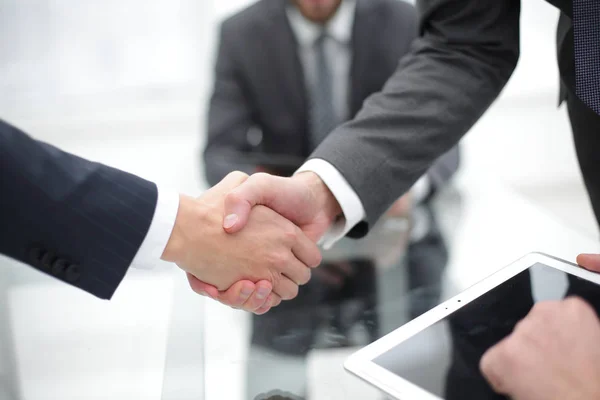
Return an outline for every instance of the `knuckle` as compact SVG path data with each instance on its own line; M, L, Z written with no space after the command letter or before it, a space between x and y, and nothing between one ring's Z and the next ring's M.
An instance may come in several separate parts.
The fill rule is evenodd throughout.
M299 238L301 233L300 229L288 221L286 221L286 225L284 228L284 234L287 239L290 243L294 243L298 241Z
M314 262L311 266L315 268L319 266L322 263L323 257L321 253L318 248L318 247L315 248L314 257Z
M499 392L503 391L504 384L503 377L500 371L498 364L497 350L493 348L486 352L480 360L479 367L482 374L487 380L495 391Z
M488 351L481 357L479 365L480 371L486 376L494 375L495 369L496 349L492 349Z
M290 285L290 287L288 291L285 295L285 296L286 297L282 296L282 299L287 300L291 300L297 297L297 296L299 292L299 287L296 285Z
M270 175L264 172L259 172L254 174L250 177L254 180L262 180L268 177Z
M244 199L241 194L234 190L230 192L225 195L225 201L226 203L235 204L244 201Z
M576 296L572 296L567 298L564 302L565 307L569 312L569 314L586 314L594 312L593 308L584 300L580 297Z
M268 177L269 175L263 172L259 172L249 176L247 180L249 184L254 185L259 185L263 184Z
M241 171L232 171L227 175L227 179L241 181L248 179L249 175Z
M535 316L539 316L544 318L547 317L551 317L553 313L553 304L552 302L542 301L543 302L538 302L534 304L531 310L531 314Z
M281 274L279 272L271 270L271 276L269 280L272 284L273 287L278 286L282 278Z
M312 274L310 269L308 268L304 268L304 272L303 272L301 281L297 283L300 285L304 285L308 283L310 281L311 277Z
M515 326L514 330L513 331L516 336L529 336L532 332L532 325L528 319L523 319L518 322Z
M281 271L288 264L289 260L289 254L286 252L280 251L271 252L268 258L269 262L269 267L277 271Z
M519 337L512 335L499 349L499 354L498 352L499 361L503 364L508 368L514 368L518 363L521 354L523 354L523 349L521 345L521 341L517 338Z

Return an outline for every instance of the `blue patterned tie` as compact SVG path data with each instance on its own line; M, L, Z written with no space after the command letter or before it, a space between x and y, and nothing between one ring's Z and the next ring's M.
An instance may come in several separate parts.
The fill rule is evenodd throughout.
M573 0L573 18L575 50L576 94L584 103L598 114L600 114L600 0Z

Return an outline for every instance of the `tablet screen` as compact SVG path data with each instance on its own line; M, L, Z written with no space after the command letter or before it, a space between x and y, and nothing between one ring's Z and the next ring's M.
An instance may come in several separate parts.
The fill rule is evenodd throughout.
M577 295L588 301L598 311L600 307L600 288L593 283L540 263L538 263L479 297L437 323L427 328L373 360L375 363L439 397L450 400L458 399L467 400L504 399L492 391L479 371L479 360L486 350L511 333L516 323L526 316L535 302L549 300L559 300L571 295Z

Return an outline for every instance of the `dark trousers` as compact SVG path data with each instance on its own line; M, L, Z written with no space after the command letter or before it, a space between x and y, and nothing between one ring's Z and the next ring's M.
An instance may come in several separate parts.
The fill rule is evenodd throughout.
M575 147L580 167L583 177L597 221L600 227L600 116L590 109L578 99L576 95L572 93L567 93L566 103L572 128Z
M454 315L450 322L453 344L452 362L447 377L445 398L452 400L498 400L507 398L493 392L479 371L479 361L484 352L506 336L511 333L516 323L527 315L532 304L529 274L525 272L516 277L514 284L503 288L499 287L485 295L478 308L466 306ZM566 103L571 123L576 151L584 180L597 221L600 227L600 116L594 113L572 93L567 93ZM596 285L570 276L567 296L580 296L594 307L600 316L600 290Z

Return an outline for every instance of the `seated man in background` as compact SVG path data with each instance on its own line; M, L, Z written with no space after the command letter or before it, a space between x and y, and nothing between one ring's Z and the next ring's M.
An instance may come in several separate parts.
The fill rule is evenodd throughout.
M235 169L250 173L261 171L282 175L291 175L334 127L354 117L368 96L380 91L417 34L417 17L413 6L398 0L261 0L224 22L221 28L215 72L215 85L208 112L208 136L204 154L206 178L211 186ZM326 262L314 272L312 281L300 294L296 301L253 320L253 344L284 354L302 356L320 340L314 332L324 321L343 334L358 319L372 319L362 321L370 336L363 345L381 336L376 314L365 312L375 307L377 298L375 264L372 259L354 257L344 262ZM410 288L438 282L447 257L446 249L428 204L432 194L446 183L458 168L459 152L457 146L441 158L414 187L389 210L388 216L410 218L414 227L405 257ZM361 308L349 317L342 305L350 299L360 302ZM257 377L249 380L256 388L249 388L248 396L254 397L269 387L262 387ZM303 382L296 374L290 374L290 391L301 391ZM437 305L437 299L422 303L410 312L413 317L428 309L423 304Z
M379 91L397 67L398 61L408 50L417 33L416 12L412 6L400 0L261 0L222 23L215 72L215 84L208 115L208 136L204 154L205 173L209 184L214 185L230 172L236 170L252 173L259 171L293 173L293 164L302 162L334 127L354 117L368 96ZM459 154L457 146L441 158L413 188L409 197L416 203L427 198L447 181L458 168ZM276 158L281 160L281 168L261 164L261 159L268 163L277 163Z

